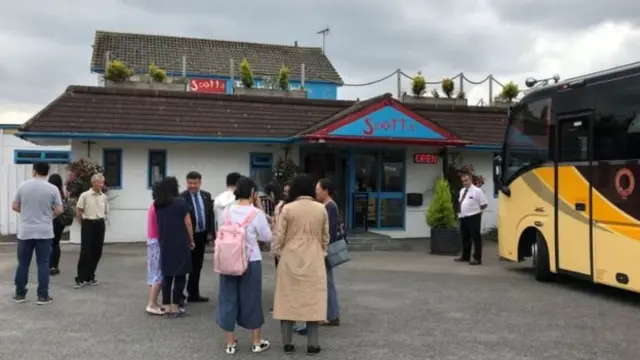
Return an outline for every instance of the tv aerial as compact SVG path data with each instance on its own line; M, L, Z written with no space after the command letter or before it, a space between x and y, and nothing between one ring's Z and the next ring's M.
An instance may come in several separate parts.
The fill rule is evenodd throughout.
M325 50L326 38L328 35L330 31L330 29L328 25L324 29L317 32L318 35L322 35L322 51L324 54Z

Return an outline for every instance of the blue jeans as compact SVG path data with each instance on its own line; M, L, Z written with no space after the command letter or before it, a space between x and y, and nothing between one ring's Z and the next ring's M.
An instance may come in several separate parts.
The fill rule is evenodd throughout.
M36 257L38 276L38 286L37 293L38 297L45 298L48 296L49 284L49 264L50 260L52 239L30 239L26 240L17 240L17 252L18 266L16 270L15 279L16 295L21 296L25 296L27 292L27 287L29 275L29 270L34 250Z
M339 305L336 287L334 282L333 269L327 266L327 293L328 297L327 308L328 311L327 316L328 321L339 319L340 314L339 309Z

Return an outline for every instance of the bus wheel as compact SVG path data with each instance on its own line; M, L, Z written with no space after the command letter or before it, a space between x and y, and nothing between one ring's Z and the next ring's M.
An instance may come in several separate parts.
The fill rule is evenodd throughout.
M536 234L536 241L531 247L534 268L535 278L537 281L546 282L552 280L552 274L550 270L549 251L545 240L543 236L538 232Z

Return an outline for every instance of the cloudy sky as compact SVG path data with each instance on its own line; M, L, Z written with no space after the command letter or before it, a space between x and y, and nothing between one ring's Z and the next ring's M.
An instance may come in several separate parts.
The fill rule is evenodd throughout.
M296 40L303 46L321 46L321 37L315 33L329 24L331 31L327 39L327 54L348 84L361 84L381 78L399 68L411 76L420 69L430 82L463 72L469 79L479 81L491 73L501 82L512 80L522 85L527 76L551 76L556 73L565 78L612 66L640 60L640 29L639 25L640 3L627 0L517 0L450 0L446 1L400 0L393 7L388 0L334 0L312 1L286 0L245 0L242 7L233 1L191 0L6 0L0 7L0 123L19 123L25 121L71 84L97 84L97 75L88 73L94 30L103 30L214 38L231 40L291 44ZM386 92L397 92L396 78L369 86L342 88L339 93L340 98L364 98ZM464 84L471 103L489 99L488 86ZM410 82L406 79L401 86L409 92Z

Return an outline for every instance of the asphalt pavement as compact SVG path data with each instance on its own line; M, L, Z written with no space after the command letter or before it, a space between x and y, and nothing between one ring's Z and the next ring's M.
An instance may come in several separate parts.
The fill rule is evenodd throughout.
M353 260L335 271L341 307L341 327L321 329L322 353L315 358L343 360L466 359L532 360L537 359L567 360L590 359L636 359L640 353L640 317L638 296L563 278L559 283L544 284L535 282L530 272L522 267L499 262L495 254L495 246L488 246L484 265L476 267L454 263L450 257L430 256L423 251L403 252L353 252ZM178 319L168 319L146 315L146 254L144 245L108 245L98 271L99 286L76 290L71 287L78 253L78 246L65 245L62 257L62 273L52 279L51 293L56 302L42 307L35 304L35 266L31 272L31 285L27 303L15 304L11 302L15 264L14 244L0 245L0 359L54 360L147 360L168 359L213 360L230 358L224 353L222 333L215 324L216 294L216 279L211 269L211 255L207 255L202 284L203 294L211 297L211 303L187 305L191 316ZM238 359L290 359L307 357L302 353L283 356L278 323L267 315L263 336L271 341L272 349L260 354L250 354L250 333L240 329ZM264 306L267 310L272 304L274 280L273 261L267 260L264 265ZM300 351L306 340L297 335L295 341Z

